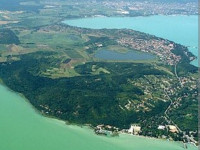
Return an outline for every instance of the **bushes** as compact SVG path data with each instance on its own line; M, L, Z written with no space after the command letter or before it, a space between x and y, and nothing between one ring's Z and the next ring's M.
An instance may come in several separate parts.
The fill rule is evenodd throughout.
M22 56L20 61L5 64L0 64L0 76L3 80L5 84L9 86L13 90L22 93L35 107L41 111L46 112L50 115L79 124L88 123L93 125L102 124L108 124L122 128L128 128L131 123L136 122L141 122L146 121L153 116L162 114L168 105L168 103L160 102L154 102L150 105L154 106L150 111L146 112L141 111L137 112L134 110L121 109L120 105L127 103L128 99L136 100L140 101L141 100L140 96L144 96L144 94L140 87L134 85L128 82L128 79L133 79L147 75L161 75L168 76L166 72L156 69L151 64L123 63L115 63L93 62L78 66L75 69L81 76L66 78L51 79L40 75L40 71L48 67L55 67L57 60L54 56L55 53L51 52L36 52L38 53L27 54ZM110 74L102 73L98 75L92 75L92 69L93 64L98 68L104 68L110 72ZM121 96L126 95L122 99Z
M15 33L11 30L7 29L1 29L0 32L0 44L16 44L16 45L20 44L20 42L18 38Z

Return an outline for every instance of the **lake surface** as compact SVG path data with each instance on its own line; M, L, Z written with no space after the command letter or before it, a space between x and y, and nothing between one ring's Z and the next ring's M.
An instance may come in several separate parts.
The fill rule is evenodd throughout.
M115 51L107 50L102 49L102 50L97 51L95 55L96 58L107 60L122 60L120 61L124 60L122 61L127 60L151 60L155 58L155 56L148 53L139 52L135 51L130 51L123 53Z
M174 142L170 142L162 140L152 139L127 135L120 135L119 137L111 138L95 135L92 130L91 130L86 127L82 128L77 126L67 126L64 122L44 117L37 113L29 103L22 97L15 93L10 91L0 84L0 150L184 150L181 143ZM195 25L191 22L196 22L197 17L193 16L183 16L179 18L170 19L174 17L170 17L154 16L156 17L147 17L125 18L108 18L94 18L74 20L67 21L68 24L84 27L95 28L133 28L133 29L149 33L172 40L179 43L184 42L184 45L192 46L196 46L196 39L193 30L197 30ZM191 27L189 31L183 31L185 24L180 25L178 29L173 29L173 33L169 33L170 29L169 27L181 22L186 24L186 26ZM197 150L197 148L189 144L189 150ZM163 29L167 30L169 34L167 37ZM158 29L158 24L162 25ZM182 32L187 33L189 34L182 34ZM143 27L139 26L143 23ZM165 24L165 28L161 27ZM157 22L151 22L157 20ZM175 20L174 24L172 20ZM194 47L194 53L196 52Z
M67 20L63 22L69 25L87 28L98 29L106 28L109 29L114 29L112 28L119 29L126 28L135 30L147 33L170 40L183 45L188 46L189 50L198 57L198 16L167 16L157 15L159 16L139 17L108 17L86 18L83 19ZM191 63L197 66L198 62L197 60L196 60Z
M161 140L145 138L141 137L137 137L129 135L120 135L119 137L111 138L100 136L95 135L92 130L91 130L86 127L82 128L77 126L67 125L66 126L64 122L42 116L34 110L30 104L23 98L17 94L8 90L8 89L1 85L0 86L0 150L184 150L181 143L171 142ZM198 150L194 146L190 145L188 150Z

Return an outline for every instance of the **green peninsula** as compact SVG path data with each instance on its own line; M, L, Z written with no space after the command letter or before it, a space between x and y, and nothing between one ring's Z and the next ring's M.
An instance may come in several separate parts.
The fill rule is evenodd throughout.
M71 18L82 17L81 15L75 16L74 14L70 16L68 12L63 13L61 8L60 11L55 3L55 7L47 5L44 7L35 6L33 11L26 13L18 11L15 13L5 11L1 17L7 15L8 21L18 21L15 23L9 23L3 24L0 33L0 80L11 89L24 95L36 109L45 115L58 118L64 120L69 123L74 123L83 125L88 124L95 128L102 124L106 126L106 129L114 133L119 132L127 132L127 130L132 124L136 124L141 127L140 135L162 138L166 138L183 141L192 140L197 140L197 126L198 122L197 117L198 113L197 100L197 74L198 68L189 63L196 58L186 47L168 40L140 32L127 29L102 29L98 30L81 28L69 26L60 22L65 18ZM139 53L153 55L153 59L106 60L95 57L95 54L101 50L105 50L122 54L130 51ZM175 126L178 131L162 130L157 128L162 125ZM74 12L77 8L70 7L69 5L63 5ZM93 7L100 10L95 4ZM57 9L56 14L52 8ZM89 12L84 12L90 16ZM56 3L63 4L60 1Z

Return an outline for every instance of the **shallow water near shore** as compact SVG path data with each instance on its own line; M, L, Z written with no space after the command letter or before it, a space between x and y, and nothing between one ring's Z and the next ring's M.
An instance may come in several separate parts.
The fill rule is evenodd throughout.
M4 86L0 85L0 150L95 150L149 150L183 150L183 144L176 142L171 142L163 140L153 139L122 134L118 137L111 138L102 136L95 135L93 131L87 127L82 128L78 126L74 125L67 125L62 121L45 117L41 115L22 97L18 94L14 93ZM194 146L190 145L188 150L198 150Z
M172 16L156 15L158 16L140 17L99 17L78 19L68 20L62 21L65 23L72 26L82 27L84 28L101 29L105 28L110 29L121 29L125 28L143 32L157 36L163 38L170 40L188 47L188 48L194 55L198 56L198 15L190 16L176 15ZM195 60L191 63L197 66L198 64L198 60Z
M45 117L41 115L29 104L27 100L22 97L18 94L1 85L0 86L0 150L184 150L182 143L176 142L170 142L165 140L161 140L150 138L141 137L122 134L118 137L113 137L113 138L95 135L93 131L87 127L81 127L74 125L67 125L62 121ZM151 30L145 27L146 31L142 30L145 28L140 28L140 23L138 23L138 28L134 27L134 29L152 34L157 31ZM196 52L195 45L197 43L188 42L187 36L183 36L186 42L185 45L189 46L194 48L194 53ZM96 22L96 24L91 23L87 20L87 25L94 25L94 28L101 27L105 26L107 23L104 24ZM171 38L176 38L173 36L177 35L176 40L177 39L181 37L177 36L183 31L178 29L171 35ZM108 26L113 28L116 25L121 28L124 28L124 26L114 22ZM188 150L198 150L194 145L188 145ZM165 37L161 35L156 35L158 36L172 40L174 40L169 37ZM188 36L193 36L193 30L192 33L188 32ZM196 26L191 25L196 31ZM167 25L168 21L166 21L166 27L170 25ZM79 25L84 25L82 21ZM75 25L79 26L76 21ZM114 20L120 18L113 18ZM180 21L186 21L181 19L180 19ZM197 40L195 38L193 42ZM88 18L91 19L96 19L94 18ZM191 15L191 20L193 17ZM146 26L145 22L143 22ZM177 43L181 43L180 41ZM112 17L111 20L112 23Z

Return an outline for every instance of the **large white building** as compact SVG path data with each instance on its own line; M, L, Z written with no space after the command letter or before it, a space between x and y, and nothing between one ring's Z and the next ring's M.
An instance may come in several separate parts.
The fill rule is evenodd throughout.
M131 125L130 129L129 127L128 133L136 135L140 133L141 131L141 127L137 125Z

